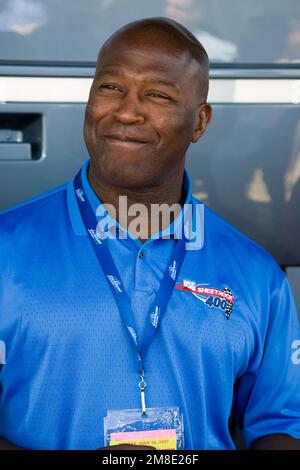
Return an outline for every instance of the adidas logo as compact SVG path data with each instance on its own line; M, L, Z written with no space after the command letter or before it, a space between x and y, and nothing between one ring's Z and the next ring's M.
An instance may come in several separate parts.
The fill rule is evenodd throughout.
M120 294L122 291L122 287L121 289L122 284L120 280L114 276L112 275L107 275L107 277L111 283Z
M173 265L169 266L169 274L171 278L171 279L175 280L176 279L176 275L177 267L176 262L174 259Z
M99 235L98 234L96 230L92 229L88 229L88 231L93 239L99 244L100 244L101 246L102 242Z
M152 323L153 327L157 328L159 316L160 311L158 306L156 306L155 309L154 314L153 312L150 316L151 320L151 325Z
M129 332L133 339L136 345L137 345L137 335L135 331L132 327L129 326L127 327Z
M84 195L84 194L83 190L79 189L78 189L75 191L79 199L83 202L85 202Z

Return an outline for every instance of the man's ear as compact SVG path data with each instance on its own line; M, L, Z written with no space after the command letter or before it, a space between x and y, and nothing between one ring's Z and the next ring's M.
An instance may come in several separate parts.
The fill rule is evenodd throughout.
M212 106L207 103L203 103L200 107L199 109L197 121L197 126L195 130L194 131L191 142L194 143L198 141L202 136L205 132L206 128L210 121L212 116Z

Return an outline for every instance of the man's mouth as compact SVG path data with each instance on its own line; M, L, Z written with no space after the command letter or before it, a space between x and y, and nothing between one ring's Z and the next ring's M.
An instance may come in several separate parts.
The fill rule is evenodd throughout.
M106 141L109 143L126 146L138 146L146 144L150 142L140 137L134 136L125 135L117 134L110 134L104 136Z

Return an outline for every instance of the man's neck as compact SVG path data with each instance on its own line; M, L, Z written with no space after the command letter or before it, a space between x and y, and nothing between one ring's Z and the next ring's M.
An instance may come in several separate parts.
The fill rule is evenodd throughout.
M91 186L98 197L111 215L124 227L144 242L158 231L164 230L170 225L180 212L185 200L185 195L182 189L183 181L183 171L173 176L169 175L168 181L152 187L145 187L141 189L136 189L120 187L109 184L98 178L93 172L89 170L88 175L88 179Z

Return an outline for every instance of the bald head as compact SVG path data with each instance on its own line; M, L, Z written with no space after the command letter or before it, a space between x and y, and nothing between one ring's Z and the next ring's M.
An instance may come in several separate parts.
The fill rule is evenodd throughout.
M171 19L158 17L156 18L148 18L132 22L124 26L111 35L102 46L99 52L97 63L97 69L100 63L102 55L106 52L109 52L110 47L116 42L123 41L133 48L143 42L150 50L154 48L161 48L172 49L173 53L178 55L183 54L189 55L193 62L197 63L199 71L199 78L203 99L207 99L209 79L209 61L208 56L203 46L193 34L181 24Z
M199 41L184 27L172 20L161 18L153 18L138 21L128 24L113 34L101 48L86 110L85 125L85 139L91 158L91 171L99 181L111 187L112 183L119 188L130 188L134 191L142 191L146 188L156 188L160 185L166 185L172 192L172 187L180 186L183 173L186 152L190 144L198 141L204 133L211 117L211 106L206 102L208 87L208 56Z

